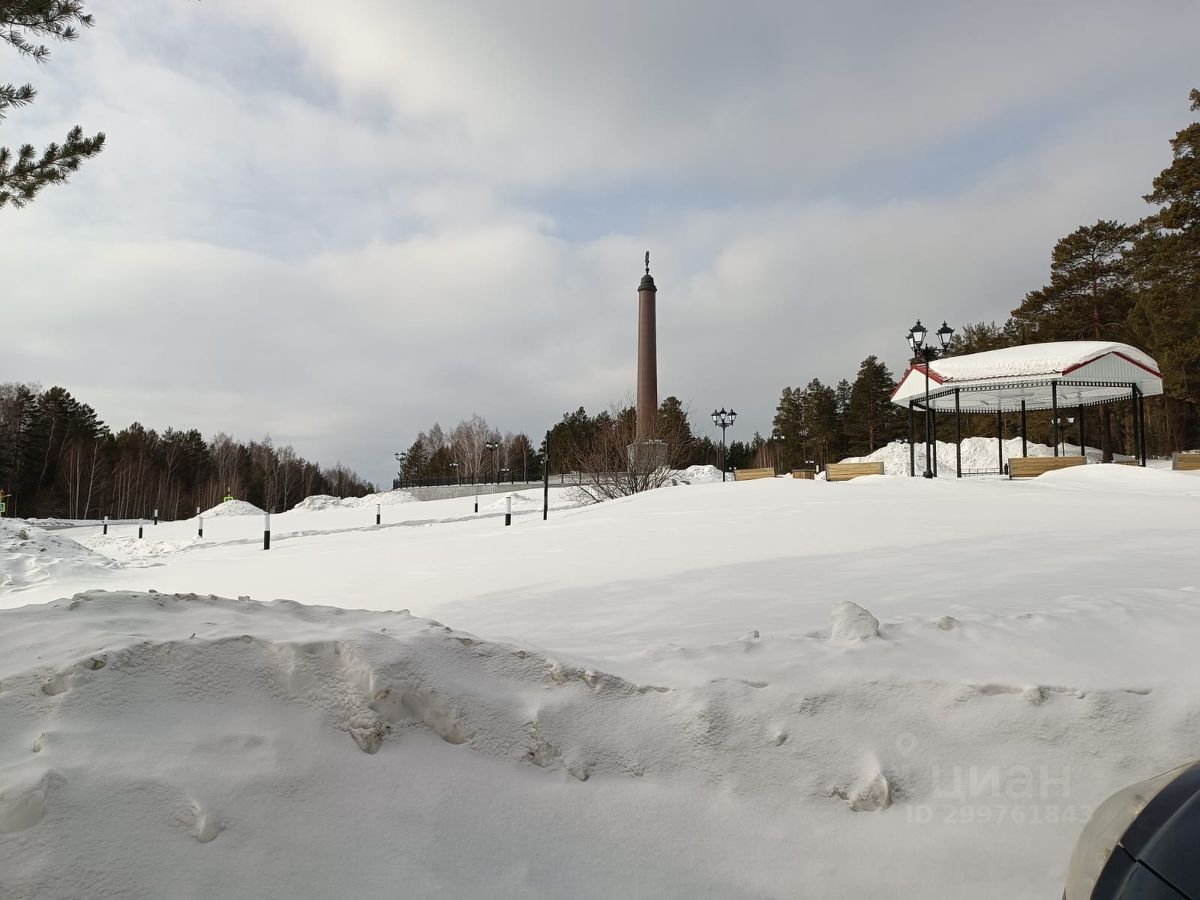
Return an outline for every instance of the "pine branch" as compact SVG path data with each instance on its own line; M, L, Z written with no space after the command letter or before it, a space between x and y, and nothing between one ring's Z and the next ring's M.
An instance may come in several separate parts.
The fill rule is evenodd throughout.
M53 143L47 146L39 158L34 147L27 144L19 148L15 162L8 147L0 147L0 208L9 203L19 208L27 204L46 186L65 183L71 173L77 171L82 161L98 154L104 145L105 135L101 132L90 138L85 138L80 127L75 125L62 145Z
M17 107L28 105L36 97L36 92L30 84L26 84L19 87L11 84L1 84L0 89L0 119L5 118L5 110L10 107Z
M49 55L49 49L43 44L33 42L30 38L48 38L65 42L75 40L78 36L80 27L84 28L93 26L93 17L83 12L83 0L0 0L0 40L14 47L19 53L30 57L37 62L44 62Z

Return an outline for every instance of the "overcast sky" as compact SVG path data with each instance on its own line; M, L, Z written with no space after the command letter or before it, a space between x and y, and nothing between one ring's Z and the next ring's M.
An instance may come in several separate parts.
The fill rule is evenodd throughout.
M92 0L97 26L38 66L4 50L3 81L33 81L41 96L0 125L0 142L46 144L77 123L109 135L104 153L25 210L0 209L3 327L0 379L64 385L116 429L135 421L274 439L326 464L340 460L381 484L392 477L392 454L437 419L446 427L477 412L502 429L539 435L570 408L601 409L632 394L635 379L636 289L646 248L658 286L659 390L691 403L693 428L714 433L706 413L730 404L742 413L730 439L766 433L782 387L851 377L868 353L902 369L908 325L1000 319L1045 278L1055 239L1096 218L1141 218L1152 177L1169 162L1168 139L1189 120L1187 92L1199 84L1200 5L1193 0L1129 2L577 2L342 0L336 5L279 0Z

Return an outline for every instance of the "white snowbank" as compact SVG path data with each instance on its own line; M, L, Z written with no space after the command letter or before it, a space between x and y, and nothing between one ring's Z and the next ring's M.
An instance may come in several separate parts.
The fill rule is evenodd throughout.
M265 511L247 501L234 499L222 502L202 513L203 518L210 518L253 515L262 515Z
M336 508L364 508L379 505L387 506L404 503L416 502L416 498L408 491L395 490L356 497L338 498L331 495L314 495L306 498L295 505L292 509L303 511L320 511Z
M672 483L679 484L697 484L719 482L723 479L720 468L710 465L697 465L673 472Z
M1000 466L998 444L994 437L969 437L962 441L962 466L964 473L974 471L997 471ZM909 476L909 447L907 442L898 440L878 449L869 455L846 458L842 462L883 461L886 475ZM1020 437L1004 439L1003 444L1003 457L1005 464L1011 457L1030 456L1054 456L1053 447L1033 442L1027 444L1027 453L1022 454L1022 443ZM952 475L956 473L956 445L952 442L936 441L935 446L938 473ZM916 471L918 475L925 471L925 443L915 443ZM1097 448L1087 447L1086 455L1090 462L1100 462L1103 453ZM1068 456L1079 455L1079 446L1068 443L1060 446L1060 452ZM1129 459L1118 454L1115 459Z
M61 534L48 531L18 519L0 519L0 588L18 589L43 582L55 577L83 577L96 570L114 568L117 563L93 552L76 541Z
M1100 491L1106 494L1134 493L1143 494L1154 494L1171 497L1200 497L1200 472L1146 468L1122 465L1088 465L1048 472L1039 477L1038 481L1046 486L1054 488Z

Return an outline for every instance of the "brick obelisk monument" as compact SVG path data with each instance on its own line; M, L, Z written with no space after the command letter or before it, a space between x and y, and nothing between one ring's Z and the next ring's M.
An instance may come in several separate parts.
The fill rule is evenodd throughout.
M630 467L641 470L651 470L667 464L667 448L657 435L658 404L657 393L656 322L656 285L649 271L649 250L645 257L645 271L638 288L639 307L637 395L635 440L628 448Z

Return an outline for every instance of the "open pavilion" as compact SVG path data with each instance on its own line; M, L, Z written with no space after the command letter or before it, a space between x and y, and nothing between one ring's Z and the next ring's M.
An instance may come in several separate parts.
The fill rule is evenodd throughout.
M958 447L957 474L961 477L962 414L996 414L999 472L1004 471L1003 414L1019 413L1023 455L1027 455L1027 411L1051 410L1057 435L1063 413L1077 409L1080 453L1085 454L1084 408L1129 402L1134 426L1135 455L1143 467L1146 463L1144 398L1162 393L1162 377L1155 360L1131 345L1101 341L1069 341L1025 345L916 363L906 371L892 395L893 402L909 410L910 475L916 475L915 424L917 410L925 414L926 445L936 442L938 413L953 413L955 421L955 442ZM936 476L936 452L932 468ZM1059 455L1057 439L1054 454Z

